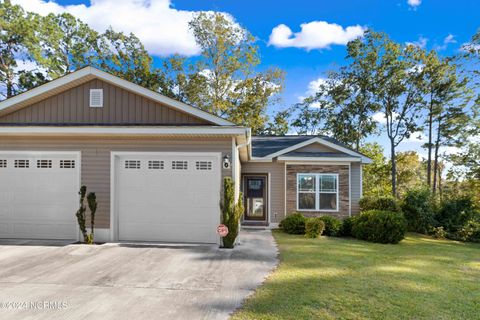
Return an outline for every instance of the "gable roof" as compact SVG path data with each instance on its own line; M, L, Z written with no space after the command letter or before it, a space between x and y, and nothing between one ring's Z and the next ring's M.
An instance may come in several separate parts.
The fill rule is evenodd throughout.
M257 158L270 159L281 156L284 158L346 158L358 159L365 163L371 163L372 160L366 156L350 148L333 138L325 136L299 136L288 135L284 136L256 136L252 137L252 156ZM296 150L314 143L318 143L324 145L337 151L338 152L298 152Z
M93 67L85 67L69 74L51 81L8 99L0 102L0 116L2 116L21 109L27 106L69 89L73 88L96 78L157 102L164 104L171 108L185 113L204 120L216 125L227 126L234 126L235 124L217 116L165 96L157 92L148 89L100 70Z

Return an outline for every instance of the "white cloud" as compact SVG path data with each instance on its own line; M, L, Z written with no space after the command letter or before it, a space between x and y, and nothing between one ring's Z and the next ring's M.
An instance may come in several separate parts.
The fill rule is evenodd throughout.
M447 49L448 45L453 43L457 43L457 42L452 34L449 34L444 38L443 43L442 45L439 45L434 48L438 51L439 51Z
M411 45L416 46L422 49L424 49L426 47L428 40L428 39L422 36L421 35L417 41L410 42L406 42L406 45Z
M407 2L409 6L413 7L414 8L418 7L422 2L422 0L408 0Z
M416 143L422 143L420 144L427 143L428 141L428 136L426 136L422 131L419 131L411 133L410 137L406 139L406 141Z
M294 33L289 27L284 24L281 24L272 29L269 40L269 45L282 48L290 47L303 48L309 50L327 48L331 45L345 45L350 41L362 36L366 29L360 25L350 26L344 28L340 25L323 21L314 21L301 24L301 31Z
M26 10L45 15L51 12L56 13L68 12L77 17L99 32L103 32L111 25L115 31L132 32L140 39L151 54L160 56L176 53L187 55L197 55L200 50L195 41L193 34L189 31L188 24L195 13L194 11L178 10L171 7L171 0L90 0L90 4L66 5L61 5L53 1L43 0L15 0L11 2L22 5Z

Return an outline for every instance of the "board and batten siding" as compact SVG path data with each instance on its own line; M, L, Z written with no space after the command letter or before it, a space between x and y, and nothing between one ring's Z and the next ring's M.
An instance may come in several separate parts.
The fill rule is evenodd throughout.
M67 90L1 117L0 124L36 124L40 125L49 124L75 124L79 125L92 124L133 124L188 125L207 125L211 123L201 119L146 98L98 79L95 79ZM89 107L89 101L90 89L103 89L103 107Z
M360 163L352 162L351 165L351 215L355 215L359 213L360 211L359 206L359 202L361 195L361 168L362 164Z
M270 180L268 184L270 189L270 211L269 223L278 223L285 218L285 164L274 161L275 162L246 162L242 163L242 174L270 174Z
M95 192L98 200L98 209L96 217L96 228L110 228L110 164L112 151L123 152L133 151L142 152L218 152L231 158L232 144L231 138L191 138L187 139L169 138L160 139L156 138L99 138L70 138L64 137L53 138L31 137L1 137L0 142L0 150L7 151L81 151L81 184L87 186L89 192ZM232 170L221 169L222 177L232 176Z

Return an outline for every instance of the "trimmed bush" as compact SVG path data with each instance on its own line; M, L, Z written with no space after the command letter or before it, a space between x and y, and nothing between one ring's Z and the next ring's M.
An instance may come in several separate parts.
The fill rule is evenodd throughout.
M323 232L325 228L325 225L323 221L318 218L307 218L305 221L305 237L308 238L316 238L320 236Z
M458 232L462 228L470 221L480 221L480 213L476 207L473 201L470 197L461 197L459 198L454 198L445 200L441 203L440 208L436 214L435 218L438 222L439 225L443 226L450 236Z
M295 214L288 215L287 217L280 222L279 227L285 232L289 234L305 234L305 221L306 219L303 215L299 213L295 213Z
M425 234L435 225L436 225L434 217L434 205L431 192L427 189L413 189L407 191L404 197L401 208L405 218L407 221L407 230Z
M331 216L329 216L325 215L318 218L324 222L325 226L324 234L327 236L339 236L339 232L342 224L341 220L338 219Z
M352 226L354 222L355 217L348 217L343 220L342 223L339 233L340 236L349 237L347 236L352 236Z
M359 202L361 212L372 210L378 210L387 211L400 212L401 210L399 205L397 201L394 197L390 196L383 196L379 197L375 196L369 196L365 197L362 197Z
M362 213L357 217L355 219L352 228L352 233L354 237L371 242L384 243L390 243L394 244L399 242L404 238L406 231L406 221L402 214L398 212L377 210L370 210Z
M77 221L81 232L83 237L84 243L89 244L94 244L94 236L95 214L98 206L95 193L91 192L87 194L87 186L82 186L78 192L79 196L79 208L76 213ZM86 225L87 213L87 208L84 202L87 197L87 203L90 210L90 227L91 231L92 232L88 233Z
M233 180L229 177L224 177L224 189L223 202L221 203L222 215L222 223L226 225L229 231L228 235L222 238L223 248L234 248L235 242L238 235L239 229L240 218L244 211L241 193L238 200L235 204L235 196Z

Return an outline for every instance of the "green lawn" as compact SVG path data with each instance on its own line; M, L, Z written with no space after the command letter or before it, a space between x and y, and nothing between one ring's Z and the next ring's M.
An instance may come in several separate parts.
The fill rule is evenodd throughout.
M273 231L280 249L280 266L233 317L233 319L409 319L480 319L480 245L433 239L411 233L400 244L394 245L375 244L346 238L336 238L306 239L302 236L287 235L279 231Z

